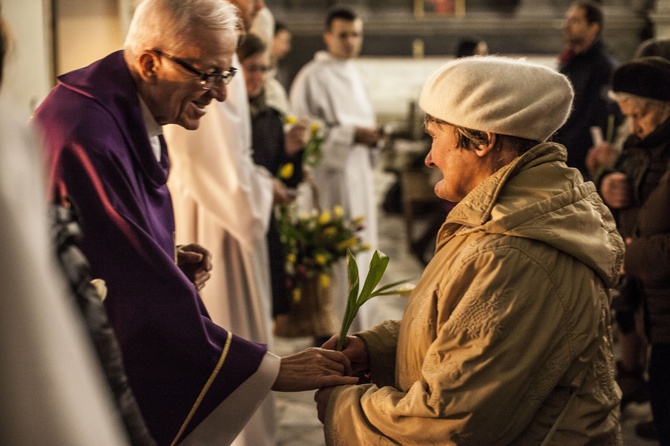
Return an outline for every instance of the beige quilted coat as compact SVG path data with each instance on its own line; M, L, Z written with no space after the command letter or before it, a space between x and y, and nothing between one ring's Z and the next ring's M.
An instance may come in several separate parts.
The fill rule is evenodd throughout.
M402 322L388 322L360 334L368 346L374 384L338 387L330 398L325 430L327 445L541 445L553 427L555 431L547 445L622 445L619 418L620 393L614 379L608 288L616 283L624 246L610 214L591 183L584 183L578 172L565 166L566 150L560 145L544 142L485 180L452 210L439 233L435 255L411 295Z

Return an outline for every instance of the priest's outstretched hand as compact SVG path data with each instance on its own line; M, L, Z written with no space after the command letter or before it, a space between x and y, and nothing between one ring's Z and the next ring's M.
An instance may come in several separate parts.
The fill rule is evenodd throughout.
M354 384L358 383L358 377L349 376L352 371L349 359L341 352L312 347L305 350L289 356L282 357L279 373L272 389L276 391L301 391L317 389L323 387Z

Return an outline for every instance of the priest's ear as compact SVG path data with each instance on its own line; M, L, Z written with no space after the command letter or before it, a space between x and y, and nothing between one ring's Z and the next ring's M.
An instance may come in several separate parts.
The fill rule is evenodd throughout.
M156 84L158 80L158 76L157 73L160 67L160 59L158 55L150 51L143 51L138 57L138 63L137 70L140 77L146 82L152 85Z

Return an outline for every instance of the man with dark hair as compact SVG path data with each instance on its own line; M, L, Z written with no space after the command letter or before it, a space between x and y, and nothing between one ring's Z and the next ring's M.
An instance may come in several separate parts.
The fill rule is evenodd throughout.
M377 223L372 164L373 152L382 136L376 125L375 116L361 77L352 60L360 54L363 40L363 22L353 11L345 8L340 8L329 11L323 36L327 51L317 51L313 60L302 68L293 82L289 95L294 115L324 122L325 137L320 164L315 168L314 177L318 179L319 203L322 210L328 210L339 204L344 209L345 217L349 218L365 216L365 229L360 233L363 243L370 245L372 250L356 255L361 277L365 277L372 252L377 244ZM336 305L335 310L342 318L348 293L346 271L343 261L333 271L333 294ZM374 303L365 306L359 320L362 326L370 326L372 321Z
M568 150L568 165L578 168L585 176L589 174L585 164L587 151L593 146L590 128L596 126L606 135L610 113L616 113L616 109L607 96L613 72L619 62L611 55L601 38L604 22L602 9L598 4L590 1L577 1L568 9L563 27L566 48L559 57L559 71L567 76L573 85L575 92L573 111L567 122L555 133L554 140L566 146Z

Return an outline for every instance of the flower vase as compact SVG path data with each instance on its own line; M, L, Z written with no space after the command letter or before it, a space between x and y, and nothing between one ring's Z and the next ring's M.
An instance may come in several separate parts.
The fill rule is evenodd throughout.
M332 303L332 286L318 276L312 277L303 277L297 279L296 291L293 295L289 312L276 316L274 332L276 336L293 338L310 336L317 337L324 337L333 335L337 330L337 323Z

